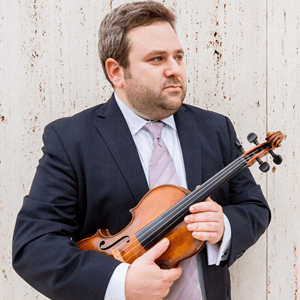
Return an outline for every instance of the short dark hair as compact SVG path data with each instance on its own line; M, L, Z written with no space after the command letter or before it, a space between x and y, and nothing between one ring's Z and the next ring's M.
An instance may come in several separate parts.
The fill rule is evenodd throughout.
M98 46L101 63L105 75L108 81L112 84L108 76L105 65L108 58L113 58L118 62L120 66L126 69L129 67L129 61L128 57L131 47L128 33L132 28L141 26L150 25L151 23L159 21L168 22L172 27L175 30L176 17L172 10L167 8L163 5L155 1L145 1L143 2L135 2L124 4L116 8L106 15L106 16L101 23L99 31L99 41Z

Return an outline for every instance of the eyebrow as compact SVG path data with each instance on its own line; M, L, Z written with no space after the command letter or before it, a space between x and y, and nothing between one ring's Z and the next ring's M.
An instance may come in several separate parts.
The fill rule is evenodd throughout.
M152 51L145 56L148 57L149 57L157 55L163 55L167 54L167 51L163 50L154 50ZM183 49L179 49L175 50L175 53L178 54L183 54L184 56L184 52Z

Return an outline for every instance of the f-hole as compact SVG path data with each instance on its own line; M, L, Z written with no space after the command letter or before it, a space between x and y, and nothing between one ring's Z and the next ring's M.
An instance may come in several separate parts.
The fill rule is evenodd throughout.
M125 237L121 237L118 241L117 239L114 243L107 246L105 246L106 242L104 241L101 242L99 246L100 249L105 251L106 250L110 249L112 247L121 241L125 239L128 239L124 242L129 243L130 241L130 237L128 236L123 236Z

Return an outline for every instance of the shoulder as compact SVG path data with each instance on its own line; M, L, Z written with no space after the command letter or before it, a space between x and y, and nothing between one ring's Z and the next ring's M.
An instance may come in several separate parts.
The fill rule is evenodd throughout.
M98 118L106 117L112 114L116 111L117 105L113 95L112 95L110 99L106 102L86 109L72 116L58 119L48 124L45 128L49 127L63 132L76 128L78 130L82 129L83 130L95 125L94 124L97 122Z
M67 153L76 151L80 152L89 141L90 140L94 140L96 135L96 128L95 124L98 117L98 112L102 105L98 105L82 111L72 116L57 119L45 126L43 134L43 152L51 153L57 155L58 152L67 152Z
M207 110L200 108L187 104L183 104L181 108L182 111L188 114L188 116L193 118L198 125L202 128L221 129L229 129L230 126L230 130L232 126L231 122L228 117L219 113Z
M217 147L218 144L219 149L226 149L232 151L234 157L237 155L235 149L234 144L237 140L237 136L233 125L227 116L211 111L206 110L189 105L184 104L180 110L179 115L180 115L177 119L180 123L181 128L183 123L194 124L191 126L196 126L197 130L197 134L210 148ZM183 126L186 128L188 126Z
M227 117L219 113L212 111L203 109L192 105L183 103L182 106L183 109L186 110L194 115L202 116L205 117L222 118L226 118Z
M102 104L95 106L82 111L74 115L73 116L60 118L53 121L46 126L45 129L51 128L56 131L60 132L69 131L67 130L78 128L78 129L87 127L88 126L96 120L99 110L103 104Z

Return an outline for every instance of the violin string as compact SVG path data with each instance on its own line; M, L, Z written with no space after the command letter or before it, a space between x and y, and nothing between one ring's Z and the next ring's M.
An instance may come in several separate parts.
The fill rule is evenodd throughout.
M207 190L203 190L202 193L197 193L196 197L194 197L192 197L196 195L192 195L189 200L188 198L188 202L185 200L186 201L181 201L175 204L174 206L176 206L176 204L179 204L179 206L175 208L175 210L168 214L161 220L160 220L158 224L162 222L162 226L158 227L158 230L162 228L164 226L167 230L173 226L174 224L175 223L186 214L186 208L190 206L193 202L194 203L195 198L197 198L197 199L203 195L206 191ZM177 218L173 220L170 224L165 227L165 222L166 218L168 220L171 214L176 214L177 216ZM147 247L147 245L152 243L155 238L155 236L149 241L148 241L146 245L143 246ZM146 231L142 236L146 235L148 238L148 231L152 229L150 228L151 229L147 230ZM217 177L213 180L216 181ZM209 187L213 186L212 185L212 182L211 184ZM240 163L240 165L243 165L241 162ZM188 196L183 199L186 199L190 194ZM180 210L179 211L179 212L176 211ZM143 241L144 240L140 241L143 242ZM131 252L133 250L132 248ZM130 252L126 253L129 254L129 253Z
M180 210L184 205L184 209L185 208L191 204L187 205L186 206L186 201L180 201L173 206L173 209L176 205L179 207L176 207L174 212L172 212L168 214L157 223L158 227L159 225L158 230L159 230L165 225L165 221L167 218L168 220L170 215L175 213L177 211L176 210ZM148 237L148 234L150 230L151 232L151 227L150 223L146 226L149 226L149 229L146 229L146 230L140 237L140 239L139 241L135 235L135 238L138 242L138 244L143 243L144 239L141 239L142 238L145 236ZM244 160L240 161L242 159L240 158L233 162L231 166L229 165L231 169L236 167L236 165L240 164L245 161ZM124 257L130 254L131 251L135 250L135 247L133 247L129 252L124 255ZM174 224L178 219L176 219L166 228L168 228ZM146 246L150 243L155 239L155 237L149 241L145 246ZM191 202L193 203L195 197L190 199L189 200L190 204ZM222 174L221 174L217 177L222 177ZM215 178L214 181L215 181L219 178ZM145 227L141 229L141 230L145 229L146 228ZM199 198L198 194L196 198ZM162 223L162 226L158 224ZM132 256L128 258L129 260ZM131 242L131 246L133 246L132 244ZM181 212L178 213L182 213L182 210ZM123 248L126 249L127 247ZM191 194L187 195L190 196L190 195ZM183 212L184 214L186 213L184 212ZM136 253L132 254L135 255L135 254ZM209 182L208 180L207 183ZM212 185L211 183L211 185L210 188ZM186 198L185 196L184 199Z
M170 217L171 213L174 214L178 209L182 209L182 206L184 206L184 210L176 213L177 215L180 214L179 218L175 219L171 224L169 224L167 228L171 227L177 220L183 217L185 213L186 207L194 203L195 199L201 197L207 189L212 187L215 181L218 181L219 178L230 173L232 169L244 165L245 160L247 162L257 154L255 153L250 154L246 155L238 158L230 164L229 164L224 172L220 171L215 178L213 177L203 184L209 185L204 191L196 193L190 194L185 197L173 206L175 209L175 211L168 214L161 220L157 223L160 227L157 228L160 229L164 226L165 222L164 221ZM139 241L135 235L133 237L129 237L131 242L130 245L126 245L122 250L122 251L126 250L129 246L133 247L129 252L124 255L124 258L133 251L136 250L137 246L145 241L144 239L140 240ZM140 230L142 230L148 226L150 227L141 235L142 239L152 228L148 225L152 224L150 223ZM116 248L119 251L124 244L128 244L125 241ZM187 197L190 196L188 200L189 204L186 204L186 201L181 201ZM145 246L146 246L150 243L152 243L155 237L149 241ZM129 260L136 253L133 253L133 255L126 259ZM134 243L137 243L137 245L133 246ZM160 223L164 223L161 226ZM178 207L174 207L177 205ZM259 151L254 151L257 152Z
M248 161L256 154L250 154L250 155L242 157L244 160ZM133 247L129 252L124 255L124 256L128 255L131 251L135 250L136 247ZM160 219L160 223L164 221L168 216L167 214L161 221ZM153 239L148 242L145 246L146 246L153 241L154 238L155 240L155 236ZM147 229L146 231L141 237L146 234L147 234L150 229L151 231L151 227L148 231ZM236 161L238 164L241 157L236 160ZM168 227L172 226L176 220L168 226ZM186 213L184 212L183 211L183 215L179 216L181 217ZM137 240L136 236L135 235L134 239ZM235 164L233 164L232 167L235 167ZM221 173L219 177L223 175ZM199 195L197 195L197 198L199 198ZM218 179L216 178L215 178L214 181ZM132 256L128 258L129 260ZM145 240L140 241L142 242ZM139 240L138 243L140 244ZM148 223L147 227L149 225ZM160 226L159 230L161 228ZM190 201L191 203L191 198ZM194 200L193 198L192 201ZM226 171L228 171L227 169ZM163 224L165 224L164 222ZM132 242L131 245L132 246ZM243 159L242 160L243 162Z
M253 154L253 153L243 157L240 157L233 162L231 167L229 164L228 167L233 168L240 163L241 164L243 164L244 160L249 161L255 154ZM175 219L167 228L171 227L174 223L185 214L185 211L180 211L181 215L177 220ZM160 220L158 224L163 222L163 226L165 223L162 221L166 221L164 220L170 216L168 215L167 215L161 220ZM219 178L217 177L223 176L222 171L217 174L217 175L220 174L212 181L215 181ZM148 231L152 229L150 228L144 232L141 236L142 237L148 234ZM155 236L153 239L148 242L145 246L146 246L150 243L152 243L155 238ZM127 253L124 256L128 255L131 251L135 250L136 246ZM187 204L181 201L177 203L173 206L176 206L176 204L181 203L181 206L184 204ZM190 204L191 203L193 203L195 197L191 199L189 199ZM140 244L140 243L135 235L134 239L137 240L138 244ZM213 182L211 182L211 184L210 188L212 186ZM199 194L198 193L197 198L198 200L199 196ZM162 227L162 226L158 228L159 229L163 228ZM143 241L145 240L141 240L141 244ZM226 170L225 173L229 171L227 170ZM128 258L129 260L132 256ZM207 181L207 182L208 183L210 180ZM203 194L202 192L202 195L200 195L201 197ZM179 206L179 207L177 209L181 207ZM142 227L141 231L143 229ZM133 256L135 254L134 252ZM149 224L146 226L147 227ZM132 247L132 242L131 245ZM126 246L125 249L127 248Z

